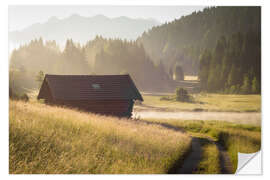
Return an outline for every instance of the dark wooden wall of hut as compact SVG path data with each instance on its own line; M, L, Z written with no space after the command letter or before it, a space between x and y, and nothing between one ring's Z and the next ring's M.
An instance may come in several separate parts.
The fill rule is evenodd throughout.
M134 102L133 100L79 100L68 100L70 101L64 100L63 101L57 100L51 100L46 102L49 104L52 104L61 106L65 106L74 108L78 108L79 110L106 115L109 115L121 117L131 117L133 108Z

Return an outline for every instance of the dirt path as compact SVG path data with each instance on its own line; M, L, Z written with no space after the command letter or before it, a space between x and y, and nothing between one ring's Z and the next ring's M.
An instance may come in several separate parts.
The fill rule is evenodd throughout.
M191 141L192 149L191 151L185 159L183 164L178 170L177 168L177 173L182 174L192 174L196 169L201 159L202 155L202 149L200 141L200 138L192 138L192 143Z
M219 158L221 170L222 175L223 174L229 174L233 173L232 170L232 165L230 159L230 158L224 147L220 144L208 138L192 137L191 144L191 151L188 153L183 162L180 159L181 165L179 165L178 161L169 171L170 174L192 174L196 169L202 157L203 149L202 151L202 146L205 142L210 143L212 143L216 145L219 151L220 156ZM136 119L136 121L138 121L142 123L151 124L156 124L175 131L185 132L183 129L164 123L146 121L144 120L140 120Z
M222 145L219 144L208 138L204 138L192 137L192 147L191 151L188 155L184 160L184 162L180 168L178 168L176 173L183 174L191 174L195 172L197 172L196 171L201 159L202 159L202 152L203 154L202 145L205 143L212 143L216 145L219 151L219 160L221 171L220 173L223 174L232 174L233 172L233 170L230 158L228 154Z

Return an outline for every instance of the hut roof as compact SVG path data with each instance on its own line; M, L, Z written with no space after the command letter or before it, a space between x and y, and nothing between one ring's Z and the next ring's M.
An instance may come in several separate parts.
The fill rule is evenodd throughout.
M46 74L39 93L38 99L46 98L46 89L44 84L47 83L51 93L52 97L57 100L105 100L128 99L132 99L144 101L140 93L129 75L50 75Z

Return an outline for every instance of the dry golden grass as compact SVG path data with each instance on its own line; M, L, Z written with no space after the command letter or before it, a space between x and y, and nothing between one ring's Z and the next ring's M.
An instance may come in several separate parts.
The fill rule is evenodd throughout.
M148 125L144 123L135 122L131 120L108 117L86 113L64 108L48 106L37 102L28 103L16 101L10 101L9 142L9 172L13 174L20 173L50 173L54 174L77 173L81 174L88 173L103 173L107 174L116 173L167 173L177 160L182 158L189 149L191 140L190 137L183 133L170 130L158 125Z

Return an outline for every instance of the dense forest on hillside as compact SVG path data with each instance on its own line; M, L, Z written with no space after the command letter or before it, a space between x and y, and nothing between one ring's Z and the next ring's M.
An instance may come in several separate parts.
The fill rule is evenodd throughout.
M12 52L10 60L10 87L19 91L23 90L22 87L28 89L36 88L38 85L35 81L35 77L39 71L50 74L130 74L140 90L165 90L170 88L168 75L165 71L162 63L157 65L155 65L145 52L143 46L139 45L132 41L125 41L118 39L105 39L98 36L93 40L88 42L84 45L73 42L71 39L66 41L66 45L63 51L61 51L55 41L48 41L44 42L41 38L33 40L30 43L20 47Z
M260 93L261 89L261 48L260 33L250 31L246 33L238 33L234 34L228 38L222 37L217 41L216 46L212 51L205 50L200 57L199 78L201 82L201 90L211 92L239 93L245 94L256 93Z
M144 33L135 41L130 41L118 39L110 39L99 36L92 40L88 41L84 44L77 43L70 39L66 41L65 50L61 50L55 40L51 41L43 41L42 38L33 40L29 43L22 46L12 52L10 60L10 85L14 90L31 89L38 87L36 80L36 75L41 71L50 74L130 74L133 79L140 90L147 91L174 91L179 84L177 81L182 81L185 75L198 75L201 85L201 90L209 92L242 93L246 94L251 93L260 93L261 79L261 24L260 7L211 7L182 17L172 22L157 26Z
M184 16L174 21L158 26L154 27L148 31L143 33L141 37L139 37L137 41L143 45L150 58L156 62L162 61L164 64L167 72L176 65L178 64L182 66L186 75L197 75L199 67L199 56L206 48L210 49L215 47L217 40L223 36L227 37L239 32L244 33L250 31L257 32L261 32L261 16L260 7L209 7L211 8L206 8L202 11L194 12L190 15Z
M114 40L110 39L109 40L98 37L94 41L90 41L86 44L85 48L87 60L90 64L95 74L130 74L135 81L138 87L144 90L165 90L169 88L169 77L164 68L162 63L154 64L152 60L148 57L142 45L139 45L132 41L123 41L118 39Z

